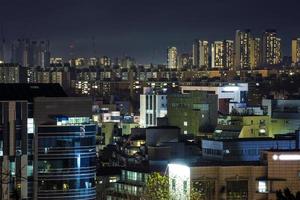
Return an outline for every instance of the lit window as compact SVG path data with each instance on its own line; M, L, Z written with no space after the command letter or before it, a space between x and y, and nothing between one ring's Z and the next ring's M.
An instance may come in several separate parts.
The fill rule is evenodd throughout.
M185 129L184 134L187 134L187 131Z
M112 183L116 182L117 181L117 177L110 177L109 182Z
M172 190L175 191L176 189L176 179L174 177L172 180Z
M188 124L188 122L186 121L184 121L184 126L187 126Z
M266 193L267 191L267 182L265 181L259 181L258 184L258 192L261 193Z
M28 134L33 133L34 133L34 123L33 118L28 118L27 121L27 132Z

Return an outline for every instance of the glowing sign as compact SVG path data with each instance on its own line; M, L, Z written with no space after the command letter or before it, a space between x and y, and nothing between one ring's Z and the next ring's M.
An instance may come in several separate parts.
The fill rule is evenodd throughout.
M273 160L289 161L300 161L300 154L284 154L278 155L274 154L272 158L273 158Z
M228 92L238 91L239 89L239 87L235 86L225 86L223 89L223 91Z

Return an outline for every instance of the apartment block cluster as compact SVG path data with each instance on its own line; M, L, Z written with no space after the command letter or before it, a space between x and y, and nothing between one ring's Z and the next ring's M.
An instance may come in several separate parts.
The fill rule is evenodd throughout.
M260 38L256 36L248 29L245 30L238 30L236 31L234 40L226 40L214 41L210 43L208 41L196 39L193 44L192 54L183 53L179 54L176 47L172 47L168 48L168 65L167 63L168 68L173 69L192 66L204 69L240 70L241 69L256 69L265 66L277 66L285 63L289 63L292 65L299 65L299 43L299 38L293 39L291 43L291 58L284 58L282 50L282 40L276 30L269 29L264 32Z

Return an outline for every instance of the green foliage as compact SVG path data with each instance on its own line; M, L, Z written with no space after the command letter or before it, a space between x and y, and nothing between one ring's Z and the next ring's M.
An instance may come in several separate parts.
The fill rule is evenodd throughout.
M276 191L276 194L277 200L300 200L300 191L298 191L295 195L288 189L290 188L285 188L283 191L281 190Z
M170 199L169 190L169 180L167 176L164 176L156 172L151 174L147 178L145 190L144 194L142 198L144 200L150 200L154 199L161 200L168 200Z
M142 196L141 200L172 200L171 195L169 192L169 177L156 172L154 173L153 173L148 176L145 188L144 193ZM197 192L193 187L190 192L190 196L186 199L193 200L199 200L203 199L201 193Z

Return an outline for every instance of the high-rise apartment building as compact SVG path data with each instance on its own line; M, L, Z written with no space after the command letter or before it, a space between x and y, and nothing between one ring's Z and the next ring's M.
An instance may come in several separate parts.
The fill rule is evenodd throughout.
M19 39L13 43L12 48L12 62L20 65L24 67L35 67L39 66L44 68L49 66L50 64L50 58L49 41L32 41L28 39Z
M28 69L19 65L15 64L8 64L2 63L4 64L0 64L0 83L26 83L27 81Z
M186 67L191 66L192 62L191 64L191 58L189 54L187 53L183 53L185 54L181 54L178 58L178 68L180 69Z
M128 69L136 65L136 62L134 58L127 56L121 59L121 68L124 68Z
M230 40L224 40L223 44L224 50L223 59L224 67L227 69L232 69L234 66L234 41Z
M249 29L248 29L244 31L237 30L236 32L235 39L235 60L234 65L239 69L249 68L250 66L250 47L251 37L251 33Z
M209 53L210 53L209 49L209 45L208 41L199 41L199 63L200 67L203 67L208 68L209 66Z
M88 199L92 200L96 199L95 179L96 175L96 136L97 128L95 124L90 121L92 114L92 100L88 98L57 97L57 98L42 97L34 98L34 116L36 131L34 141L35 146L34 153L34 185L34 199L64 199L69 200L73 199L84 200Z
M167 68L172 69L177 69L177 48L175 47L169 47L167 51Z
M266 30L263 35L262 44L262 59L263 65L273 65L280 64L282 60L281 43L281 38L278 37L276 30Z
M224 50L223 41L216 41L211 44L211 50L212 68L223 68L224 66Z
M261 39L259 38L251 38L250 43L250 65L251 69L253 69L259 67L261 64Z
M193 44L193 65L197 67L203 67L208 68L209 66L209 46L208 41L200 40L195 40Z
M199 40L197 39L195 39L193 43L192 50L193 63L192 61L193 66L198 67L200 66L199 61Z
M300 62L300 38L296 38L292 40L292 63L295 64L299 64Z
M111 66L112 62L110 58L107 56L103 56L100 58L100 62L99 62L101 66L105 66L106 67Z

